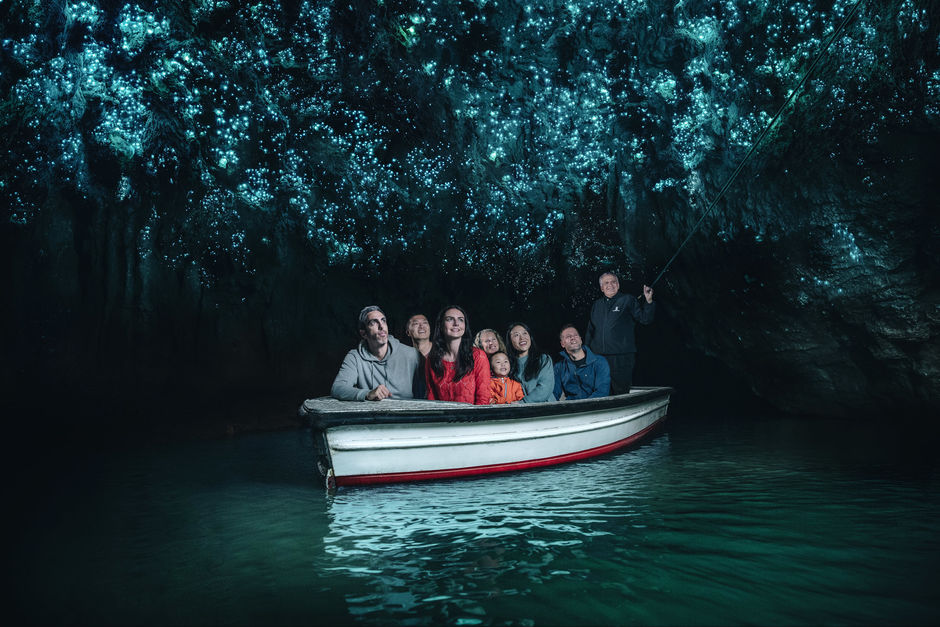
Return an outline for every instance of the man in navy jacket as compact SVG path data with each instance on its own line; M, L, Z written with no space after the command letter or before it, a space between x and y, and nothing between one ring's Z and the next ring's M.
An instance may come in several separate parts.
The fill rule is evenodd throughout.
M565 349L561 352L562 360L554 365L555 384L554 393L556 399L560 399L562 392L567 400L602 397L609 395L610 389L610 372L608 363L604 358L596 355L583 345L579 331L571 324L563 326L559 334L561 346Z

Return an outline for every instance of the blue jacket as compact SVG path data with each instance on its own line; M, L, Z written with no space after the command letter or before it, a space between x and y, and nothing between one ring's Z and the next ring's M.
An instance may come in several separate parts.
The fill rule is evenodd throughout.
M585 345L583 349L586 354L586 361L584 367L578 368L569 356L566 351L561 351L562 360L554 365L555 384L554 389L554 397L559 400L563 391L567 400L573 400L608 396L610 392L610 371L608 361L603 357L595 354Z

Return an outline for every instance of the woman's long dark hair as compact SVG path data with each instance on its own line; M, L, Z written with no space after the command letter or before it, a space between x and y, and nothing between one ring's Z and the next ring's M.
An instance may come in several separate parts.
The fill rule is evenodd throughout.
M537 377L541 369L543 352L538 347L530 329L525 323L515 322L508 325L505 335L505 340L507 349L511 362L511 371L515 374L518 362L518 352L513 345L510 337L510 333L513 328L517 326L521 326L526 330L530 337L530 345L526 365L521 377L525 381L531 380Z
M449 351L449 342L443 333L443 325L445 312L451 309L457 309L465 317L465 329L460 341L455 367L454 377L453 381L456 382L463 378L467 373L472 371L474 366L473 351L473 337L470 327L469 318L462 307L455 305L448 305L440 310L437 316L431 340L432 345L427 358L434 373L441 378L444 374L443 355Z

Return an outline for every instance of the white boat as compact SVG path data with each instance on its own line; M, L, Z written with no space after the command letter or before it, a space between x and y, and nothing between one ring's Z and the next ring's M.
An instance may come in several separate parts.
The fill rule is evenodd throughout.
M308 417L314 432L320 471L326 478L327 486L372 484L459 477L540 467L584 459L607 453L629 445L649 434L665 419L671 390L667 387L640 387L627 394L593 399L525 404L477 406L461 403L420 400L341 401L326 397L306 400L300 408L300 414Z

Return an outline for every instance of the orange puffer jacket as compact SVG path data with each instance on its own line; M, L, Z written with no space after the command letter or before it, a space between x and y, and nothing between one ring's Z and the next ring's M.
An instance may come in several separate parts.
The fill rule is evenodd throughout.
M524 393L520 383L508 377L494 377L491 378L491 391L492 397L491 404L507 404L524 399Z

